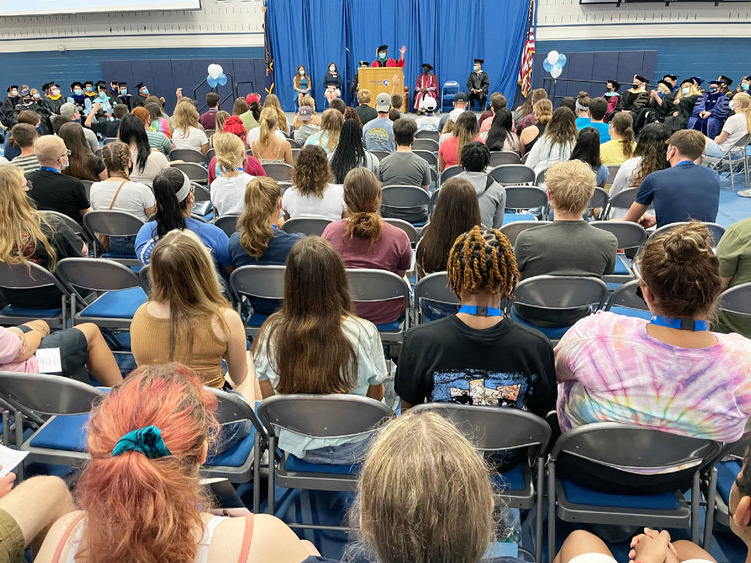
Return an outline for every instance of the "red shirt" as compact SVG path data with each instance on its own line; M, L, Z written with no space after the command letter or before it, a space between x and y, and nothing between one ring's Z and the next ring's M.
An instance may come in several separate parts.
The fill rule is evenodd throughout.
M211 130L215 129L216 125L216 116L218 112L216 109L210 109L205 113L200 116L199 121L205 130Z
M386 65L382 65L380 61L376 59L372 62L371 67L383 67L381 66L390 67L404 67L405 63L404 59L396 60L392 58L388 58L385 64Z
M444 168L459 164L459 158L457 154L458 137L452 135L452 136L448 138L440 145L439 154L442 157L445 164ZM485 143L478 135L473 141L479 141Z

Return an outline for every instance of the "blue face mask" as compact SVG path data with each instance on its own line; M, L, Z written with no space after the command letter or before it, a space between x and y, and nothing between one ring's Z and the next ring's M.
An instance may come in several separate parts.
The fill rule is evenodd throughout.
M123 88L120 90L120 94L124 96L125 95L128 93L127 88Z
M686 96L689 94L690 90L691 89L687 87L683 87L681 91L684 96Z
M75 89L74 91L74 95L79 96L81 96L83 93L84 92L80 89Z
M474 65L474 67L473 67L475 72L479 71L480 69L479 65Z
M381 60L385 60L387 56L387 53L385 52L379 52L378 54L378 58Z
M749 91L749 87L750 87L749 83L745 83L745 82L741 84L741 86L744 91Z
M93 92L93 87L91 86L87 86L86 89L87 92Z
M144 96L148 96L149 94L149 90L146 88L143 89L143 94Z

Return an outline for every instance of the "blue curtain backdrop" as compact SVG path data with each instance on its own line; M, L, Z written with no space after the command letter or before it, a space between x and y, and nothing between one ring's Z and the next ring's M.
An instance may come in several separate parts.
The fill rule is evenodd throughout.
M484 68L490 79L490 91L500 91L512 102L517 88L517 77L526 31L529 0L299 0L266 0L268 33L274 56L275 89L285 110L293 110L293 79L298 65L305 65L313 81L315 99L320 110L324 105L322 80L330 61L336 62L345 83L342 94L349 104L349 84L356 74L357 62L361 60L373 61L377 45L389 44L389 57L398 58L401 45L406 45L405 83L412 89L424 61L432 64L440 85L449 80L457 80L463 89L475 58L485 58Z

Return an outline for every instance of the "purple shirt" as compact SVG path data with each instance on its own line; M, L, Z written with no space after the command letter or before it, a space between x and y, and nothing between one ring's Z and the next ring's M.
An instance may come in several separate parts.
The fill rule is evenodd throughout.
M203 126L205 130L211 130L215 129L216 125L216 116L219 110L213 109L209 109L208 111L201 115L199 119L199 123Z

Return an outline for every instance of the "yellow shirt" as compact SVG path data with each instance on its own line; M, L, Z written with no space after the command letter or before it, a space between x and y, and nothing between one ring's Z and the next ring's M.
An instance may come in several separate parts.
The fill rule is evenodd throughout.
M623 150L623 144L621 140L611 140L600 145L600 154L602 163L609 166L616 165L620 165L633 155L633 150L637 144L633 142L632 155L628 156L624 155Z

